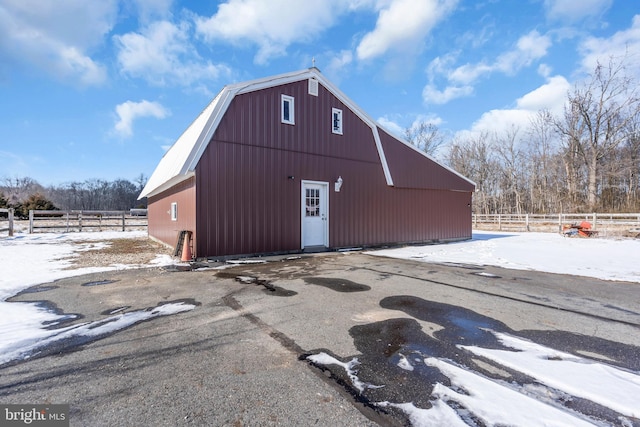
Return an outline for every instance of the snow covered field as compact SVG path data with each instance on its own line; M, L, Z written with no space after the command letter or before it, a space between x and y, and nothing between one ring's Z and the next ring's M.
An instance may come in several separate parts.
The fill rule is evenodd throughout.
M590 277L606 280L640 282L640 239L617 239L565 237L556 233L519 233L474 231L472 240L468 241L443 245L416 246L369 252L375 255L438 263L454 263L496 266L513 269L530 270Z
M534 389L488 379L445 360L429 357L417 358L413 355L403 355L399 367L408 370L421 363L437 368L451 380L451 386L437 384L433 394L433 407L427 410L417 408L410 402L403 403L379 402L380 406L394 406L408 413L414 425L466 425L460 416L447 402L455 401L466 408L472 416L489 425L560 425L564 426L593 425L595 421L568 411L553 402L562 394L586 398L621 413L620 425L634 425L626 417L639 418L640 375L588 359L564 353L515 337L491 331L511 351L481 348L476 346L459 346L465 350L488 358L503 366L520 371L536 379L540 385ZM106 334L149 318L158 317L193 309L190 304L168 304L142 311L116 314L99 322L80 324L53 330L46 328L66 318L33 303L7 303L6 299L31 286L66 277L100 271L128 268L133 266L116 265L102 268L65 269L70 265L70 257L77 256L86 248L87 243L73 243L142 236L144 232L107 233L23 234L0 240L0 364L23 358L45 345L71 337ZM519 233L475 232L471 241L440 245L418 246L367 252L374 255L409 259L428 262L491 265L517 269L526 269L640 283L640 240L620 240L567 238L552 233ZM318 364L336 364L345 368L355 385L362 387L380 386L362 383L357 376L357 360L341 362L327 355L314 355ZM171 264L171 257L159 256L152 265Z

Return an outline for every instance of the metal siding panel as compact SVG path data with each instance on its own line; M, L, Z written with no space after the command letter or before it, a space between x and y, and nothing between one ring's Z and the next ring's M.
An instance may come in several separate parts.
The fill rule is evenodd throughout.
M408 147L385 132L381 130L380 137L393 179L395 186L407 188L418 188L452 190L465 191L474 191L473 185L464 179L432 160L416 152L412 148Z
M300 179L330 182L330 246L338 247L403 243L457 237L462 237L459 229L471 224L471 216L461 218L455 211L460 200L465 201L471 193L388 187L386 182L370 128L320 85L319 97L307 95L306 81L236 96L197 167L199 253L206 256L295 251L300 248ZM280 97L282 93L295 96L296 124L292 126L280 123ZM343 109L343 135L331 134L331 107ZM345 182L340 193L333 192L333 182L341 175ZM408 172L409 181L418 179ZM394 162L403 159L392 155Z
M155 196L149 197L148 208L148 231L149 235L173 247L176 245L178 232L182 230L188 230L192 231L195 240L197 233L196 225L195 200L195 180L191 178ZM178 203L178 216L177 221L172 221L169 212L173 202ZM194 250L196 247L196 243L194 240Z

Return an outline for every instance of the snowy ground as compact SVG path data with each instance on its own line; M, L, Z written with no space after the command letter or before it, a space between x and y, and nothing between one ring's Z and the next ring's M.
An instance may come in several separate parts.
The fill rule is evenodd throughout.
M82 337L88 338L101 336L151 318L193 309L194 306L183 304L169 304L138 312L116 314L99 322L83 323L57 329L50 329L61 321L69 320L69 316L61 316L36 303L6 302L7 299L23 290L35 285L49 282L62 278L102 271L120 270L129 268L144 267L132 265L115 265L99 268L66 269L71 265L73 257L78 256L89 247L96 249L96 243L112 239L140 237L147 234L143 231L128 232L19 234L10 238L0 239L0 333L0 365L15 360L27 357L42 348L59 340ZM159 255L149 266L158 266L173 262L168 255Z
M638 418L640 414L637 398L640 394L640 375L532 343L523 339L492 331L502 343L513 351L490 349L473 346L459 347L536 378L541 388L523 390L516 384L506 384L480 376L448 361L430 357L403 356L398 366L409 371L421 363L435 367L451 379L451 386L437 384L433 394L433 407L427 410L416 408L411 402L401 403L379 402L380 406L394 406L408 413L414 425L467 425L449 403L456 402L469 410L472 416L488 425L593 425L594 421L545 402L539 395L553 393L583 397L610 408L621 414L620 425L634 425L625 417ZM54 330L50 327L66 318L33 303L7 303L6 299L31 286L66 277L100 271L133 268L120 265L101 268L68 269L70 258L82 252L83 246L73 242L143 236L145 232L26 234L0 240L0 364L25 358L43 346L71 337L106 334L147 319L194 309L190 304L169 304L134 312L116 314L99 322L78 324ZM489 265L595 277L601 279L640 282L640 240L620 240L568 238L552 233L519 233L475 232L471 241L442 245L418 246L371 252L375 255L409 259L428 262ZM357 377L357 359L345 364L325 354L311 356L317 364L337 364L345 368L356 387L377 386L363 383ZM172 262L167 255L154 259L153 266Z
M441 245L417 246L370 252L375 255L438 263L454 263L497 266L512 269L533 270L554 273L592 277L605 280L640 282L640 239L614 239L568 237L555 233L520 233L475 231L471 241Z

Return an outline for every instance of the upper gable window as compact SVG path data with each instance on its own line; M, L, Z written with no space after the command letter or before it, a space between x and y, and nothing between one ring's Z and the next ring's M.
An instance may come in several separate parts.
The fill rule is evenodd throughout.
M343 129L342 110L336 108L332 108L332 131L334 134L338 134L342 135L343 133Z
M294 105L294 98L290 96L286 95L281 95L281 122L287 124L295 124Z

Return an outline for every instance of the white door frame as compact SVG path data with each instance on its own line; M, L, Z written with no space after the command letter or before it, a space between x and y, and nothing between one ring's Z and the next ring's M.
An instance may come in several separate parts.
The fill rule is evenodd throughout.
M306 207L305 202L306 194L305 190L307 184L318 185L322 187L320 194L321 200L320 199L321 215L324 219L323 236L323 241L322 246L329 247L329 182L306 180L301 180L301 197L300 202L301 224L301 249L305 249L305 225Z

